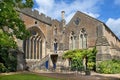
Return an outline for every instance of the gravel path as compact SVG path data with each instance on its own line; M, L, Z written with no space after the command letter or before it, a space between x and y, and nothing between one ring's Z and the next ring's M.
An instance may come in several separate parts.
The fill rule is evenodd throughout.
M51 72L53 73L37 73L40 75L49 77L58 78L65 80L120 80L120 74L116 75L117 74L100 74L92 72L90 76L85 76L85 74L77 73L61 73L53 72L55 73ZM111 75L112 75L112 76L111 77ZM114 75L115 75L115 76L114 77Z
M0 75L9 75L23 73L31 73L39 75L46 76L47 77L58 78L62 80L120 80L120 74L101 74L93 72L91 72L91 75L87 76L86 77L83 71L83 73L69 72L51 72L47 71L49 72L45 71L33 72L28 72L24 71L26 72L15 72L5 73L1 73Z

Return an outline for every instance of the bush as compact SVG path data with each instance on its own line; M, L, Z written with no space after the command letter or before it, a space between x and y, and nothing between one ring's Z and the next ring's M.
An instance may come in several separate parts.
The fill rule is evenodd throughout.
M118 60L108 60L106 61L102 61L99 65L98 63L98 68L97 72L101 73L110 74L120 73L120 61Z
M0 66L3 67L4 65L6 69L3 68L3 69L0 68L2 72L4 72L16 71L17 63L17 54L14 52L10 53L9 51L8 53L9 48L5 46L1 46L3 47L0 47L0 63L4 64ZM6 71L4 71L4 70L5 70Z
M88 69L93 70L95 65L95 62L89 62L87 63Z
M83 70L84 66L83 65L83 59L87 60L85 61L87 69L94 70L95 70L96 66L95 64L96 62L96 54L97 52L96 47L92 49L80 49L82 50L78 49L66 51L63 55L63 58L66 59L71 59L72 60L71 69L74 70Z
M71 70L74 71L76 70L81 71L84 69L83 63L82 59L78 58L74 58L73 60L72 58Z
M6 68L3 63L0 63L0 74L2 72L6 72L7 69Z

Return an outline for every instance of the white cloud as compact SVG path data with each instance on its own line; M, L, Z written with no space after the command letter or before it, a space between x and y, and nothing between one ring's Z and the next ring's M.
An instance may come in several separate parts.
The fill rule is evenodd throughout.
M120 0L115 0L114 3L115 4L120 6Z
M54 0L35 0L38 6L37 8L34 8L41 12L46 14L47 12L53 8L53 5L51 4L54 4Z
M34 8L36 9L41 13L43 13L50 17L55 18L60 20L61 18L61 11L63 11L64 9L65 13L65 17L67 22L70 21L71 17L72 18L76 11L81 11L86 13L91 16L96 18L100 16L98 13L99 9L99 5L101 1L102 3L102 0L93 0L95 1L91 0L86 0L88 1L84 0L73 0L73 2L71 3L67 3L63 0L59 0L59 3L57 0L57 2L54 0L35 0L38 6L39 7Z
M111 30L120 38L120 18L117 19L109 18L107 22L106 21L106 25L108 25Z

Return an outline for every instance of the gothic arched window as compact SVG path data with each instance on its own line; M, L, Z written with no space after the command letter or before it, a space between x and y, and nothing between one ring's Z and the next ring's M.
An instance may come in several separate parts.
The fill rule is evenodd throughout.
M45 50L45 46L44 37L42 33L43 32L39 32L41 31L36 27L33 27L30 29L31 37L26 40L25 41L25 45L24 43L25 48L24 52L25 50L25 59L30 60L31 59L40 60L42 57L42 55Z
M75 49L76 48L75 45L76 41L75 40L76 37L74 31L71 31L69 41L69 48L71 49Z
M82 49L86 49L87 47L87 33L85 29L83 27L80 31L79 38L79 48Z

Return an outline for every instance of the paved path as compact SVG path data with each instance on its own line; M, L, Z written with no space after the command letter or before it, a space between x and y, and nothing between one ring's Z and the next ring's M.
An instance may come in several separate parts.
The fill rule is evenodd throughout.
M93 72L92 71L90 76L85 76L84 72L80 73L74 72L61 72L63 73L57 72L40 72L37 74L41 75L51 77L63 79L68 80L120 80L120 74L101 74Z
M92 71L90 76L85 76L84 72L80 73L76 72L64 72L60 73L62 72L56 72L44 71L40 71L38 72L18 72L4 73L0 74L1 75L8 75L22 73L33 73L39 75L40 75L48 77L59 78L63 80L120 80L120 74L101 74L93 72Z
M93 72L92 73L91 75L97 75L107 77L115 77L120 79L120 74L101 74Z

